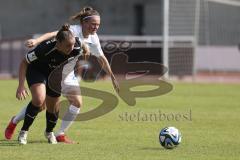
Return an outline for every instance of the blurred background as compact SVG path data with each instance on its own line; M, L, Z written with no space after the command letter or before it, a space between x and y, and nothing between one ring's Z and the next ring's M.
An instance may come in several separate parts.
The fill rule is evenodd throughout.
M98 32L105 54L110 61L112 56L117 53L122 52L128 55L130 62L135 62L146 61L162 63L168 67L169 71L166 76L172 79L184 80L189 81L240 82L240 54L239 50L240 38L240 0L150 0L146 1L142 0L45 0L38 1L25 0L10 0L6 1L0 1L0 78L17 77L19 62L28 50L24 45L24 41L29 38L35 37L43 33L57 30L63 23L67 22L69 17L79 11L85 6L91 6L100 12L101 16L101 25ZM126 45L132 47L123 51L120 47Z

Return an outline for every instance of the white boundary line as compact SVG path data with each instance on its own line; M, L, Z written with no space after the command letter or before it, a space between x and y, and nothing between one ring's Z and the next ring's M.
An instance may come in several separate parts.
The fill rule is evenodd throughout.
M240 5L240 1L234 0L206 0L204 1L219 3L228 5L235 6L239 7Z

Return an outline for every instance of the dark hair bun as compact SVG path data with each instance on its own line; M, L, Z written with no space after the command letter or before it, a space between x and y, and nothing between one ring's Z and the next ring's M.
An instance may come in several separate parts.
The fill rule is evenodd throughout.
M69 31L70 27L70 25L68 24L64 24L61 28L62 31Z
M93 10L93 8L89 6L88 7L84 7L83 10L83 12L85 12Z

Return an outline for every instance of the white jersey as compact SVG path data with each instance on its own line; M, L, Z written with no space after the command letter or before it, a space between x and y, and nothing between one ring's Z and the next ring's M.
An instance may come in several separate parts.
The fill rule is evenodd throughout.
M76 77L74 73L73 68L74 65L77 60L77 58L70 63L64 66L63 70L62 83L61 81L62 91L63 95L68 95L72 93L78 93L79 96L80 91L79 82L80 81L79 77ZM102 50L98 36L96 33L93 35L89 35L89 37L88 38L84 38L82 32L82 27L79 25L72 25L71 24L70 29L76 38L77 36L81 42L85 42L86 45L88 45L91 54L97 57L104 55ZM69 73L69 69L73 70ZM64 75L64 73L68 73L68 75Z
M81 25L72 25L71 24L70 29L75 36L76 38L77 36L80 40L81 41L85 42L85 44L87 44L90 50L91 54L97 57L104 55L102 50L98 36L96 33L93 35L89 35L88 38L84 38L82 33L82 29Z

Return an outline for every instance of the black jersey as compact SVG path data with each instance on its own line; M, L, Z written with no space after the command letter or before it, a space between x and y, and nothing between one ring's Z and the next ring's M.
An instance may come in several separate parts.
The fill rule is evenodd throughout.
M74 48L70 54L68 55L66 55L56 49L55 44L56 46L56 40L48 40L41 43L34 49L26 54L26 60L29 64L28 68L29 67L32 67L37 70L46 75L49 75L55 68L68 61L79 55L81 52L81 44L78 38L76 38L76 42L75 43Z

